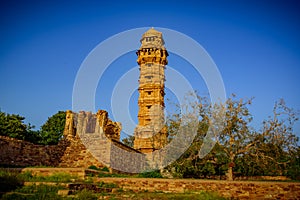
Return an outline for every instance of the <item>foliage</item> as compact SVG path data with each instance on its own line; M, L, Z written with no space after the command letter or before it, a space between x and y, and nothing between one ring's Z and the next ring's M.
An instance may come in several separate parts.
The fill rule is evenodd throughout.
M178 200L224 200L227 198L222 197L215 193L211 192L207 192L201 191L202 192L188 193L173 193L153 192L142 192L131 194L130 199L151 199L170 200L168 199L175 200L173 199Z
M48 118L48 119L45 124L41 126L40 135L41 133L41 138L40 143L50 145L57 144L61 138L62 138L65 125L66 116L66 112L64 111L59 111L59 112Z
M55 173L51 175L47 176L33 176L30 171L26 171L19 174L18 176L21 180L29 182L70 182L74 179L77 180L79 180L78 176L76 176L61 172Z
M249 125L251 123L252 119L248 106L252 104L252 100L245 101L242 99L238 100L234 99L235 95L233 97L228 99L225 106L225 121L223 130L220 134L218 138L218 142L222 148L224 154L228 159L228 179L233 181L233 169L236 158L240 155L248 152L255 143L254 139L256 133L252 131Z
M24 186L19 188L15 190L11 193L7 193L3 195L2 199L5 200L29 200L44 199L59 200L63 198L59 196L58 196L57 192L59 191L57 190L64 189L60 186L38 185L32 185L30 186Z
M75 196L71 197L67 197L59 196L58 193L59 190L67 190L66 186L60 185L32 185L22 186L22 180L30 178L32 181L33 176L28 172L21 174L23 175L19 177L18 172L12 172L4 170L0 170L0 181L4 177L8 177L2 185L1 183L0 192L4 193L1 199L10 200L20 200L51 199L55 200L66 199L81 199L79 200L99 199L99 196L104 196L109 197L109 199L169 199L225 199L216 194L217 193L199 191L191 193L174 193L152 192L145 192L132 193L132 191L125 191L121 188L118 188L117 184L113 183L109 183L101 182L97 184L98 187L103 188L117 188L114 193L101 192L103 193L95 193L91 190L85 189L75 192ZM11 183L14 186L8 190L3 190L7 184ZM96 184L91 183L92 186Z
M159 170L152 170L154 171L149 171L143 172L137 175L137 177L142 178L163 178L163 177L160 172Z
M88 169L99 170L99 168L93 165L92 165L88 167Z
M52 116L48 118L47 122L43 126L42 124L41 130L33 130L35 127L30 124L24 124L25 117L19 115L13 114L7 114L0 111L0 133L1 135L10 137L31 142L35 144L42 144L46 145L57 144L62 137L64 129L66 113L64 111L60 111Z
M201 159L199 157L199 151L203 144L203 140L207 133L209 125L218 126L210 121L216 115L220 115L220 112L214 112L216 105L209 105L206 97L198 97L197 107L193 101L190 105L198 114L199 121L197 134L189 148L182 154L180 158L166 168L167 171L171 172L174 177L182 178L218 178L215 176L222 176L226 174L229 180L233 180L233 173L247 176L260 175L287 175L293 178L299 177L300 172L299 159L299 148L297 144L298 139L293 132L293 125L298 119L298 112L288 107L282 99L276 102L271 116L262 122L262 129L256 130L251 126L252 118L249 108L252 103L252 99L248 100L239 99L234 95L228 99L224 105L217 105L224 110L224 118L221 131L215 133L217 143L205 157ZM182 119L180 115L177 113L168 117L167 124L171 140L175 137Z
M12 114L12 115L1 112L0 115L0 132L2 135L11 137L19 139L25 139L27 127L24 123L23 121L25 118L19 115Z
M110 172L109 168L105 166L106 167L101 168L100 171L109 172Z
M263 121L263 126L260 134L256 140L256 147L250 154L258 161L259 159L259 167L267 171L271 172L271 174L287 175L287 170L292 167L293 168L297 166L296 162L293 163L294 159L297 154L297 150L299 147L297 146L298 138L294 135L293 131L293 127L294 123L298 120L298 112L286 106L285 102L281 99L276 102L274 106L272 115L268 119Z
M30 185L26 186L20 186L16 188L12 191L3 195L1 199L8 200L22 200L49 199L53 200L68 199L73 199L88 200L99 199L99 196L104 196L109 197L109 199L161 199L222 199L226 198L221 197L215 193L210 192L206 192L200 191L202 192L186 193L174 193L152 192L148 192L144 191L144 192L133 193L130 191L125 191L120 188L113 193L99 193L97 194L92 191L86 189L80 190L76 192L74 197L64 197L58 195L58 191L64 189L64 190L68 189L64 186L56 185ZM113 183L105 183L101 182L97 185L101 188L117 188L118 186Z
M0 111L0 133L1 135L10 137L22 140L26 140L31 142L36 140L38 137L38 133L31 129L35 127L29 124L27 125L24 123L25 117L15 114L8 114L4 112Z
M89 166L88 169L91 169L105 172L109 172L109 168L105 166L103 168L99 168L93 165Z
M291 161L287 171L287 176L295 180L300 180L300 147L298 147L296 151L295 150L291 156Z

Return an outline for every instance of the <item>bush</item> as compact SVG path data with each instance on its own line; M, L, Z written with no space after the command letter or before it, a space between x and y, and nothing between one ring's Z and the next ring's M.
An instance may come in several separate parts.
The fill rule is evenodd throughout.
M92 165L88 167L88 169L97 170L99 170L99 168L93 165Z
M96 170L106 172L110 172L109 168L105 166L106 167L100 168L99 168L93 165L92 165L87 168L89 169Z
M160 172L159 170L154 170L156 171L149 171L138 174L138 176L136 177L143 178L163 178L163 177Z
M108 167L104 167L100 170L106 172L110 172L110 171Z

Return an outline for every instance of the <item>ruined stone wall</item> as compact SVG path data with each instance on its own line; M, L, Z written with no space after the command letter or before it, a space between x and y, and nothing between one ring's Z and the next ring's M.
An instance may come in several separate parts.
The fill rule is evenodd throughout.
M120 137L121 124L110 120L106 111L100 109L96 115L89 112L80 112L79 114L68 111L66 113L66 122L64 132L64 139L61 140L58 145L36 145L29 142L3 136L0 136L0 165L17 166L43 166L66 167L81 167L86 168L92 165L99 167L109 166L111 157L110 150L111 152L111 140L115 140L118 141ZM101 156L101 160L97 159Z
M58 145L36 145L32 143L3 136L0 136L0 165L17 166L42 166L65 167L82 167L86 168L92 165L99 167L103 167L105 163L100 162L86 147L84 141L93 139L94 141L93 134L85 133L96 127L103 129L105 131L107 130L109 137L119 139L121 125L108 119L107 111L99 111L97 115L94 115L88 112L81 112L80 118L83 114L85 119L90 119L91 122L89 126L78 124L76 116L71 111L67 111L65 128L64 133L64 139L61 140ZM96 148L103 157L107 156L110 160L110 145L108 141L98 140L95 145L90 148ZM82 128L83 136L78 135L79 128ZM101 128L98 124L102 125ZM86 120L82 120L84 123Z
M65 167L87 167L93 165L98 167L102 167L104 165L94 158L91 154L85 147L79 139L75 139L72 141L67 140L63 140L57 145L36 145L29 142L3 136L0 136L0 165L17 166L42 166Z
M64 152L66 147L64 144L56 145L46 145L48 146L40 145L35 145L29 142L3 136L0 136L0 165L21 166L59 166L60 159Z
M112 166L114 170L113 171L113 172L130 173L138 173L145 170L146 168L146 158L144 154L142 154L138 151L130 147L128 147L121 143L116 141L113 141L113 145L111 147L111 155L110 166Z
M148 179L136 178L100 178L97 180L103 182L108 183L114 183L118 185L125 190L132 190L136 192L143 191L148 190L146 191L153 192L158 191L179 193L188 192L195 192L206 191L217 192L220 196L236 199L300 199L300 183L282 182L269 182L247 181L226 181L206 180L184 179L154 179L146 178Z
M71 140L67 140L69 141L64 153L60 159L59 167L79 167L88 168L88 167L93 165L99 167L99 168L104 167L103 163L99 162L84 145L81 140L78 136L76 136Z

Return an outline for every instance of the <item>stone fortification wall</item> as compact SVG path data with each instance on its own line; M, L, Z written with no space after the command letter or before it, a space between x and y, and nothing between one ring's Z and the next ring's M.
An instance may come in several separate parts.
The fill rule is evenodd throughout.
M125 190L132 190L136 192L143 191L156 192L154 191L171 192L177 193L190 192L195 192L206 191L217 192L220 196L236 199L300 199L300 183L282 182L269 182L247 181L228 181L206 180L184 179L154 179L146 178L148 179L136 178L99 178L98 181L108 183L114 183L116 184Z
M0 158L0 165L13 166L20 166L24 167L29 166L42 166L65 167L87 167L93 165L99 167L103 167L103 164L96 160L92 155L78 139L74 139L73 141L65 140L61 141L58 145L36 145L29 142L24 141L2 136L0 136L0 147L1 151Z
M0 136L0 152L1 150L0 159L0 165L19 166L58 166L61 158L66 148L62 143L58 145L51 145L47 146L41 145L35 145L29 142L3 136Z
M109 168L111 161L111 145L113 141L118 142L118 146L128 151L129 148L119 142L121 127L120 123L114 122L109 119L107 112L103 110L99 110L97 114L93 114L89 112L74 113L67 110L64 134L64 138L60 141L58 145L36 145L29 142L15 139L3 136L0 136L0 165L15 166L42 166L65 167L82 167L86 168L92 165L99 167L108 166Z

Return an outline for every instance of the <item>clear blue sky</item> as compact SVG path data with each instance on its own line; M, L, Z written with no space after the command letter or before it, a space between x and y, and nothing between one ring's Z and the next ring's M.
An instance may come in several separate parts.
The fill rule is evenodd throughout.
M1 2L0 11L0 45L0 107L2 112L17 113L26 117L26 121L38 127L59 110L72 109L72 94L73 86L78 69L85 58L94 47L104 40L113 35L126 30L141 27L163 27L179 31L191 37L203 46L210 55L220 70L226 89L227 95L234 93L243 98L255 97L251 110L254 116L255 126L259 127L259 123L270 115L275 101L283 97L289 106L300 110L300 97L299 93L300 79L300 6L299 1L159 1L18 1ZM99 88L96 96L97 108L110 110L110 97L113 86L120 76L129 69L136 66L136 56L134 52L118 59L107 71L106 75L99 83ZM193 77L189 77L189 67L187 63L170 55L169 64L186 75L187 79L193 81ZM136 93L131 105L132 117L136 117ZM296 133L300 137L300 123L295 126ZM206 93L206 88L199 87L200 92Z

